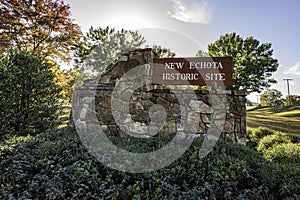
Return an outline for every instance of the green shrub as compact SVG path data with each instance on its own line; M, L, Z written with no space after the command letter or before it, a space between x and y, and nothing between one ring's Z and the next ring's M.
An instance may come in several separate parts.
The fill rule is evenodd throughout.
M24 52L17 53L12 53L0 59L0 74L1 78L0 87L0 134L13 134L26 136L28 134L36 134L46 130L50 127L56 126L59 108L60 94L61 89L54 81L54 75L51 70L52 65L40 56L34 55Z
M279 132L276 133L272 135L268 135L264 137L259 141L256 150L257 148L257 151L263 154L275 145L280 144L286 144L291 142L291 140L283 134Z
M289 139L292 143L300 143L300 135L294 134L286 134L285 137Z
M257 151L263 155L267 160L283 163L296 163L300 164L300 136L295 134L284 134L280 132L277 132L277 133L263 137L259 142L257 146Z
M0 164L0 191L0 199L133 199L289 199L296 199L300 197L299 191L300 183L300 170L298 165L274 163L267 161L253 149L243 145L223 143L218 143L213 150L204 159L199 159L199 152L203 139L197 138L187 152L179 159L167 167L150 173L132 174L121 172L108 168L99 162L85 149L76 133L61 129L57 131L48 131L38 135L19 142L11 152L5 154ZM121 146L128 145L127 150L135 152L145 152L145 149L152 145L158 148L171 138L167 137L160 140L152 139L146 144L141 140L135 138L131 140L127 138L111 138L116 145Z
M247 145L251 147L256 148L259 142L262 138L266 136L275 134L277 132L275 131L265 127L259 127L251 131L248 131L247 136Z
M271 161L274 161L284 163L294 163L300 165L300 144L292 143L277 143L267 150L263 152L263 156L267 159Z
M32 139L32 136L28 136L30 135L26 136L13 136L8 139L6 139L0 142L0 160L3 159L6 154L8 154L14 150L14 149L18 144L29 140Z

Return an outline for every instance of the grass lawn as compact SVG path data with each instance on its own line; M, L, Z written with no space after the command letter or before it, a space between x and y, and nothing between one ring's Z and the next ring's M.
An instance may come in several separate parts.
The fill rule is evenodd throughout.
M262 126L270 128L274 130L275 130L287 133L293 133L300 134L300 106L292 106L279 108L269 107L260 107L252 106L247 108L247 130L250 130L257 127Z

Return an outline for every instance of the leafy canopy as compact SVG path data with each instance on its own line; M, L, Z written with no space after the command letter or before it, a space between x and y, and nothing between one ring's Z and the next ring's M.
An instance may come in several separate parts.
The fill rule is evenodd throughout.
M265 106L277 106L283 104L284 100L283 101L283 96L281 92L275 89L268 89L261 95L260 96L260 100L262 105Z
M70 17L69 5L64 4L62 0L9 0L11 1L4 0L0 0L0 51L6 51L11 48L15 48L20 51L25 51L42 55L52 60L59 59L66 61L70 60L71 52L74 48L74 42L80 39L81 34L80 27L76 24L73 21Z
M162 47L158 45L153 45L152 48L152 50L156 53L159 58L174 58L176 54L169 49Z
M293 106L300 105L300 96L298 95L287 95L286 98L285 104L288 105Z
M76 51L75 55L77 64L81 65L81 70L99 73L103 73L110 65L114 64L119 56L131 50L142 47L140 46L145 43L144 37L140 35L137 31L123 30L116 30L113 28L107 27L104 29L100 28L94 29L96 28L91 27L88 32L84 35L83 39L76 44Z
M277 59L272 58L273 52L271 48L271 43L266 43L260 44L259 41L252 37L248 37L244 39L240 36L235 33L227 34L220 37L218 40L213 43L208 45L208 52L209 56L221 57L222 56L233 56L233 82L232 89L239 90L243 90L247 93L256 92L261 92L264 88L269 88L272 83L277 83L274 79L270 78L273 72L277 71L278 65L279 65Z

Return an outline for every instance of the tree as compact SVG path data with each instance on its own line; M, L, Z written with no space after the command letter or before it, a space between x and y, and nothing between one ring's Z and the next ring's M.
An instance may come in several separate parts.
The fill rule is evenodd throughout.
M64 104L65 103L69 103L71 101L73 92L74 78L71 72L70 71L72 70L66 71L67 70L62 71L55 65L54 64L51 68L52 73L55 75L54 81L56 82L58 86L62 88L61 95L63 100L65 100Z
M94 29L92 26L83 38L83 39L76 44L76 51L75 55L77 64L81 65L81 70L89 71L92 72L103 73L109 66L114 64L117 60L119 56L131 50L142 47L140 46L145 43L145 39L136 31L129 31L124 29L117 31L113 28L106 27L105 29L100 28Z
M65 5L62 0L8 0L0 0L0 51L5 52L11 48L15 48L20 51L26 51L35 54L39 54L52 60L61 59L65 61L69 61L71 51L74 50L74 42L78 41L81 35L80 27L76 24L75 25L70 17L69 5Z
M273 53L270 43L266 43L260 44L260 42L252 37L248 37L245 39L235 33L226 34L213 43L208 45L208 52L209 56L214 56L218 57L225 56L233 56L233 82L232 89L237 90L244 90L248 94L252 92L260 92L264 89L269 88L272 83L277 83L274 79L270 78L273 72L277 70L279 64L277 60L272 57Z
M296 95L288 95L287 97L286 95L286 99L285 103L286 105L290 105L294 106L296 105L300 105L300 96Z
M36 134L56 125L61 97L60 94L61 89L54 81L55 76L50 69L52 65L40 56L34 55L24 52L18 53L11 53L7 56L2 57L0 60L0 74L1 78L0 87L0 132L3 133L23 135L32 134Z
M208 57L209 56L208 53L202 50L199 50L196 55L198 57Z
M282 97L283 97L282 93L279 91L275 89L268 89L261 95L260 96L260 101L262 106L278 106L282 104L283 104L284 101Z
M153 51L157 54L159 58L171 58L175 57L176 54L169 49L165 48L162 47L157 45L153 45L152 47Z

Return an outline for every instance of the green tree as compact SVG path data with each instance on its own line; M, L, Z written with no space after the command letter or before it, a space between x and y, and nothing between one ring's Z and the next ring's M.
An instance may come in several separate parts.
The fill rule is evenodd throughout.
M285 103L287 105L300 105L300 96L296 95L290 95L286 96L286 100Z
M56 125L61 97L60 94L61 89L54 81L55 76L50 69L52 65L40 56L39 56L24 52L12 53L7 56L2 57L0 61L0 73L1 77L0 88L0 132L5 133L21 135L36 134Z
M50 60L54 63L60 61L67 62L71 60L72 53L75 49L74 43L79 40L82 34L79 26L72 21L71 17L69 5L64 4L63 0L24 0L20 1L16 0L0 0L0 52L7 52L11 49L18 51L25 51L34 54L38 54ZM70 76L67 74L60 71L59 66L53 65L51 70L55 73L57 79L63 87L62 95L68 100L72 94L72 87L69 80Z
M175 57L176 54L169 49L156 45L153 45L152 47L153 51L157 54L159 58L171 58Z
M208 53L202 50L199 50L196 55L198 57L208 57L209 56Z
M273 53L270 43L266 43L260 44L260 42L252 37L248 37L244 39L240 36L235 33L227 34L222 36L216 41L213 43L208 45L208 52L209 56L214 56L218 57L225 56L233 56L233 82L232 89L239 90L244 90L248 94L252 92L260 92L264 89L269 88L272 83L277 83L274 79L270 78L273 72L277 70L279 64L277 60L272 57Z
M268 89L261 95L260 96L260 101L262 106L278 106L282 104L283 104L284 100L283 101L283 96L281 92L275 89Z
M74 48L74 42L79 40L81 34L80 27L76 24L73 21L70 17L70 7L61 0L8 0L0 0L0 51L5 52L12 48L22 51L26 51L35 54L39 54L52 60L61 59L65 61L69 61L71 57L71 53Z
M119 56L131 50L142 47L140 46L145 43L145 39L136 31L130 31L122 29L123 30L118 31L113 28L106 27L105 29L100 28L94 29L96 28L91 27L88 32L84 35L83 39L76 44L76 54L75 52L76 59L76 63L81 66L81 71L93 72L102 73L111 65L115 63Z
M62 71L55 65L54 64L51 68L52 73L55 75L54 80L57 84L58 86L62 88L61 94L62 98L65 102L63 103L69 103L71 100L73 92L74 78L71 70L66 70Z

